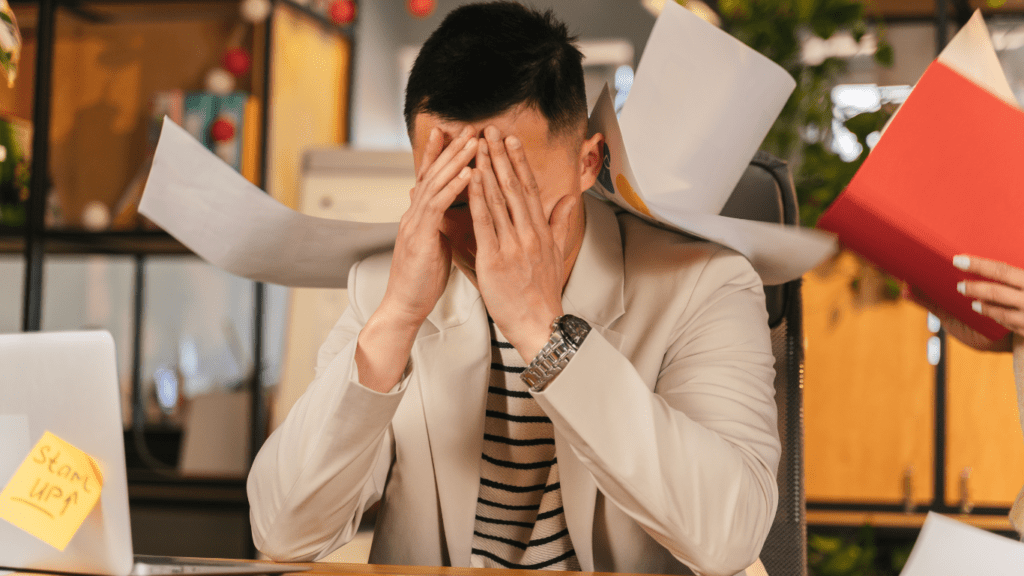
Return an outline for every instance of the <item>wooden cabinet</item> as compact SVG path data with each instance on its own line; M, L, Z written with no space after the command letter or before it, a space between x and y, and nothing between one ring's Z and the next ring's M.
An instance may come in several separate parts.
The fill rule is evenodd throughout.
M935 367L929 360L929 346L933 347L931 361L937 360L938 337L924 309L907 301L881 298L871 284L880 277L859 273L862 264L847 252L837 259L805 275L803 287L806 352L804 405L805 411L806 491L811 523L822 516L812 511L829 511L845 514L843 522L858 523L868 521L894 525L919 522L923 515L901 516L908 503L916 513L930 509L953 514L966 509L986 517L974 519L975 524L1008 530L1005 512L1024 483L1024 445L1018 417L1011 354L984 353L968 348L951 337L945 339L945 362ZM935 498L936 463L943 463L944 493ZM945 386L945 411L935 411L936 386ZM936 378L936 369L944 370L945 384Z
M805 418L806 492L808 501L833 502L867 502L902 504L905 499L905 476L909 472L913 502L926 503L932 499L932 448L934 368L927 360L927 346L932 334L927 325L927 312L906 301L876 301L872 295L858 298L851 285L860 266L857 258L845 253L835 261L805 275L803 288L805 342ZM862 293L872 292L866 286Z
M978 352L949 337L947 344L947 451L946 504L959 507L964 502L970 507L1009 507L1024 484L1024 439L1018 414L1012 359L1011 354Z

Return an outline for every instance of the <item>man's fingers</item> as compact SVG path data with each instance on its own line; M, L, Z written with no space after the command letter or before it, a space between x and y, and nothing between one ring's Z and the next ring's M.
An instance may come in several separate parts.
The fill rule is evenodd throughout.
M473 169L468 191L470 212L472 217L474 234L477 246L477 254L493 253L497 252L498 242L495 231L493 218L485 199L483 176L479 168Z
M444 148L443 143L443 134L439 128L433 127L429 134L423 157L421 160L418 172L416 175L417 181L421 181L429 169L437 160Z
M468 170L468 165L475 156L477 143L476 138L465 141L461 149L442 166L429 178L418 184L418 197L412 199L413 203L420 202L428 203L446 186L454 179L458 177L464 168ZM464 188L469 178L468 172L463 177L462 188ZM440 158L436 164L440 165L444 158ZM447 155L451 147L445 151Z
M472 170L468 166L462 168L448 183L431 198L427 205L433 218L439 220L454 200L462 191L466 189L471 179Z
M512 166L523 191L524 202L531 216L536 224L547 221L543 213L543 208L540 202L540 191L526 157L521 141L515 136L510 136L504 140Z
M481 181L482 196L494 222L494 227L500 239L512 231L512 223L510 219L505 197L500 188L492 168L489 155L489 147L486 140L480 140L477 153L476 170L480 175Z
M1003 262L970 255L958 255L953 257L953 264L959 269L975 273L988 278L1017 288L1024 289L1024 270L1015 267Z
M426 154L422 165L423 169L423 175L420 181L427 182L437 179L442 171L450 164L458 161L464 154L468 143L472 141L475 152L475 140L472 129L468 125L459 134L448 146L443 146L443 133L438 138L443 149L433 162L426 164ZM469 160L468 158L462 165L468 164Z
M491 163L491 167L506 201L513 223L519 225L526 222L529 214L524 202L520 183L511 165L505 146L498 129L489 125L484 131Z

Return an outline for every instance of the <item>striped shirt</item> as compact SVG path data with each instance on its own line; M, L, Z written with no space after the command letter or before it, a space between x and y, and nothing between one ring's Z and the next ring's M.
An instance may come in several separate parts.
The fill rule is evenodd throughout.
M522 359L491 322L492 359L486 413L484 445L481 462L481 479L472 546L471 566L480 567L579 571L580 567L568 531L563 510L553 435L553 425L533 398L519 376L525 369Z

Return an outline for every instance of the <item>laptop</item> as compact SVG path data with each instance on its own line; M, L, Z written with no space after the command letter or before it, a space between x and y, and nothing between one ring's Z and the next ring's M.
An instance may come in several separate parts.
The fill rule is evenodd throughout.
M99 500L62 551L5 520L0 518L0 569L114 576L153 576L161 574L226 574L279 573L306 570L304 566L223 560L205 560L133 555L119 390L113 338L107 331L0 334L0 491L6 486L36 443L48 431L91 456L97 462L103 481Z

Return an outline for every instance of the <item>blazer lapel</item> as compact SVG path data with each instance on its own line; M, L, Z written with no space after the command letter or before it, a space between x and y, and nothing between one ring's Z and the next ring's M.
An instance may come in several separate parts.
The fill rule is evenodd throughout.
M490 357L490 338L483 302L472 283L461 273L453 269L448 288L428 319L438 332L417 339L413 354L421 395L449 559L452 566L469 566L472 538L479 487L479 468L483 443L487 380Z
M623 336L608 327L624 313L624 285L623 252L618 222L613 211L607 204L586 194L584 198L587 218L582 246L563 294L563 308L566 313L575 315L588 321L595 332L599 333L618 349ZM591 473L577 456L566 439L555 429L555 440L563 504L568 528L578 560L583 571L594 571L593 548L593 534L597 489Z

